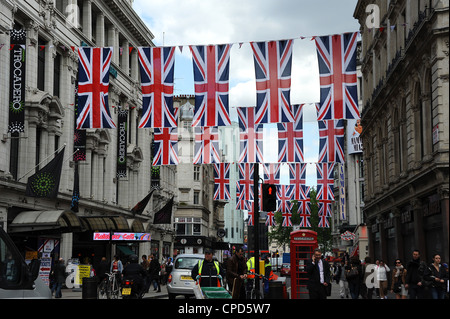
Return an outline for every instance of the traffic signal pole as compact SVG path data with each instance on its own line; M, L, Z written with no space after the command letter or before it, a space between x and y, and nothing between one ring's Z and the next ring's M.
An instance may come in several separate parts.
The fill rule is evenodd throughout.
M259 163L255 163L254 166L254 250L255 270L256 274L260 274L259 251L259 193ZM259 278L255 276L255 290L260 292L260 283ZM260 296L257 293L256 296Z

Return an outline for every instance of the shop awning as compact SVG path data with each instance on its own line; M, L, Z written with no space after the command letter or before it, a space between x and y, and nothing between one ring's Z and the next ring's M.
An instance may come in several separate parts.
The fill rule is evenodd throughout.
M117 249L119 249L123 254L127 255L131 255L135 254L131 249L126 246L121 245L117 245Z
M128 222L126 218L121 216L80 216L81 221L83 225L87 230L94 231L130 231L130 226L129 228Z
M71 211L65 210L56 210L54 211L28 211L22 212L17 215L9 226L8 232L14 233L23 232L29 232L47 230L57 230L61 232L70 232L82 230L82 225L80 220L76 214Z
M134 219L128 219L128 223L129 227L132 232L144 233L145 232L145 228L140 220Z

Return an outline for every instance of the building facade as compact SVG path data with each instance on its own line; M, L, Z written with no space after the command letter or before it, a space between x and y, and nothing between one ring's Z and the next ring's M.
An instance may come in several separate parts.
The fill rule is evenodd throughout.
M228 246L223 240L224 228L224 214L223 209L226 203L214 200L214 169L212 164L206 164L198 165L193 163L195 147L195 128L191 126L193 121L195 98L192 94L174 97L174 107L178 109L178 155L180 163L176 167L176 181L179 204L175 212L175 218L174 222L176 234L174 245L176 253L203 253L206 248L217 250L226 250ZM220 258L220 253L215 255Z
M363 140L365 189L364 198L364 218L368 227L369 253L373 258L382 259L391 266L396 258L410 260L413 249L419 249L424 260L429 261L434 253L440 253L444 262L449 260L449 105L449 88L448 84L449 60L448 56L449 0L391 1L375 1L359 0L353 15L361 24L362 45L361 62L363 96L362 124L364 129L361 135Z
M172 225L152 225L153 212L161 208L173 195L178 203L174 188L176 171L169 167L162 167L152 181L152 133L150 129L138 129L142 106L137 46L152 46L153 35L131 7L132 1L108 0L59 0L11 1L1 1L0 22L1 26L0 41L7 49L10 45L10 29L24 29L26 33L26 67L25 124L24 132L17 135L7 133L10 78L10 52L6 49L0 50L1 75L0 96L0 130L2 137L0 144L0 224L10 235L24 255L28 251L38 251L47 240L55 242L54 257L89 259L95 263L104 255L110 260L113 255L146 254L154 253L160 258L164 255L172 255L174 234ZM77 49L81 46L113 48L109 88L109 105L113 121L118 124L118 114L123 110L128 110L126 155L127 159L126 177L117 177L118 129L86 129L86 160L78 162L79 170L80 196L78 213L70 210L73 192L75 163L73 159L74 139L76 82L78 77L78 58ZM58 196L54 199L24 196L28 177L47 164L65 144L65 152ZM150 233L152 239L140 242L134 240L97 242L93 240L93 232L119 232ZM153 183L160 186L142 214L133 214L129 211L150 192Z

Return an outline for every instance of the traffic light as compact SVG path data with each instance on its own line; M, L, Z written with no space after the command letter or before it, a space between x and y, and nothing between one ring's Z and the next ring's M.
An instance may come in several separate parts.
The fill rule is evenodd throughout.
M272 184L262 184L262 197L263 205L262 210L267 212L271 212L276 211L277 202L276 201L276 185Z

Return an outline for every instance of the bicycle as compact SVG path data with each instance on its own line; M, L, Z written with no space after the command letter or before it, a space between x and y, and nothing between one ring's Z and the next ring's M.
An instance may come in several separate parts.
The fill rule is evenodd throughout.
M100 284L98 288L98 298L101 299L117 299L119 298L120 290L119 284L116 277L116 274L112 273L106 273L105 275L107 276Z
M259 281L259 290L256 290L255 280L254 281L253 279L251 285L253 286L247 292L247 299L264 299L264 283L268 281L268 280L264 275L258 274L251 272L253 273L247 273L247 275L250 274L255 276L255 279L257 278Z

